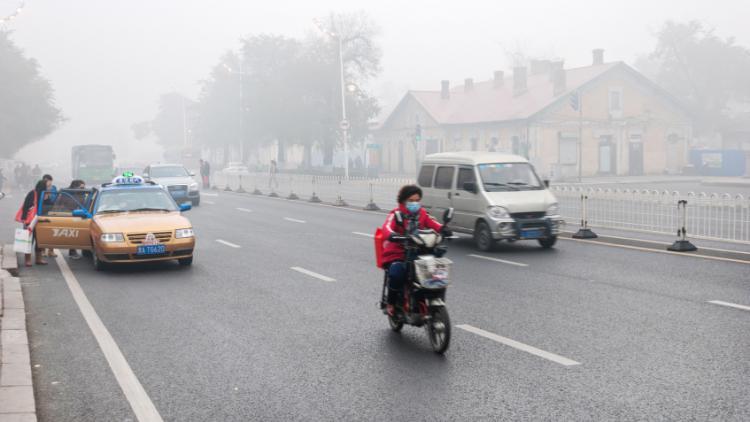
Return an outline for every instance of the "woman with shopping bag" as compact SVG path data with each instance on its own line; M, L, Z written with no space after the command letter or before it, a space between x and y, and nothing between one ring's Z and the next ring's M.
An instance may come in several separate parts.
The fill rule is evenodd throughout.
M52 180L40 180L33 191L28 192L21 207L16 214L16 221L24 225L23 229L27 230L29 233L28 237L22 236L17 232L14 246L14 250L24 253L25 257L25 266L29 267L32 266L31 253L31 245L33 241L34 228L36 223L37 212L39 203L43 193L50 188L52 184ZM48 263L43 258L41 249L35 247L36 265L45 265ZM24 246L24 240L20 237L25 237L28 241L28 246ZM44 203L51 203L49 198L45 198ZM17 249L24 249L20 251Z

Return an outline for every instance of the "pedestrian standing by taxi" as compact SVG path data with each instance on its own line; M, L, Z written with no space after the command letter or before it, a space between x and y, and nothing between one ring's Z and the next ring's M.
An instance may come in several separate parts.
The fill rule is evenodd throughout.
M37 215L38 206L43 193L52 187L52 180L39 180L34 189L28 192L21 207L16 214L16 221L23 224L24 228L30 230L34 234L34 220ZM35 247L36 265L47 265L47 261L43 259L42 249ZM26 267L32 266L31 254L25 254L25 258L24 262ZM53 203L47 197L43 200L47 204ZM32 238L32 243L36 240Z
M61 198L61 201L64 201L63 209L72 211L79 208L85 200L85 194L74 199L74 198L67 196ZM72 181L68 189L82 190L86 188L85 181L77 179ZM69 257L74 260L77 260L81 258L81 256L76 249L69 249ZM77 202L78 199L81 202Z

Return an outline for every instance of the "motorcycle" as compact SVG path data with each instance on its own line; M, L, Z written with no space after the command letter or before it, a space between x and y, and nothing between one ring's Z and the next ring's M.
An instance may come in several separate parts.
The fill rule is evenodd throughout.
M452 262L444 256L448 249L442 244L447 238L433 230L418 229L418 222L412 219L405 219L398 210L395 215L396 222L406 229L404 235L391 235L388 240L401 243L406 251L405 263L407 276L405 287L399 298L399 306L394 306L394 312L390 315L387 310L388 280L388 269L384 269L384 275L382 295L379 305L383 312L387 316L390 327L394 332L400 332L405 324L425 328L434 352L442 354L449 348L451 336L451 326L449 314L445 302L445 294L450 281L450 269ZM443 218L444 226L451 221L454 209L450 208L445 211Z

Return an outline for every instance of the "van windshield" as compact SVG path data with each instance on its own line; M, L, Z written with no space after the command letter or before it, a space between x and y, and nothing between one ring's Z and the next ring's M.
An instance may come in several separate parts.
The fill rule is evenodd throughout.
M489 192L498 191L507 191L540 190L545 188L540 181L530 164L526 163L494 163L490 164L482 164L478 165L480 175L485 190Z

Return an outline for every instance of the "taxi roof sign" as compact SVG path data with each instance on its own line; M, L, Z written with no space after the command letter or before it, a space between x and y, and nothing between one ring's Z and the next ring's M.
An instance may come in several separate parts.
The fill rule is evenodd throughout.
M135 175L131 172L125 172L122 176L118 176L112 180L112 185L141 185L145 182L143 178Z

